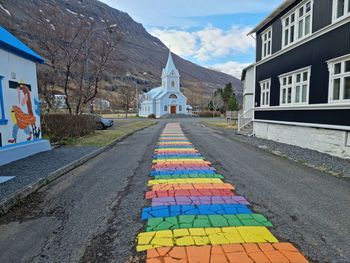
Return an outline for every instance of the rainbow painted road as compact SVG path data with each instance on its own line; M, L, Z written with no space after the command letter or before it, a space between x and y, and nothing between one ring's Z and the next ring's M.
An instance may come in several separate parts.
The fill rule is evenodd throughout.
M147 220L145 231L137 235L137 251L147 251L147 263L165 263L169 262L194 263L302 263L308 262L304 256L290 243L279 242L269 229L273 224L262 215L254 213L249 207L249 203L244 197L235 195L235 187L223 181L224 177L216 172L210 162L206 161L187 139L178 123L171 123L166 125L156 148L149 181L150 191L146 192L145 198L151 200L151 206L143 209L142 214L142 220Z

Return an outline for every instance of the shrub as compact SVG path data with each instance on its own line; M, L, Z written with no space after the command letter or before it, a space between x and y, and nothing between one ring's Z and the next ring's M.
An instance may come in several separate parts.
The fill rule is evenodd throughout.
M147 117L150 118L155 119L156 118L155 114L151 114Z
M198 116L201 117L213 117L213 111L200 111L202 112L198 112ZM214 117L220 117L221 115L220 111L215 111L214 113Z
M43 115L41 119L42 121L42 131L43 135L49 137L51 142L58 142L63 140L79 138L95 131L97 127L98 123L95 117L91 115L79 115L57 114L53 114L49 115Z

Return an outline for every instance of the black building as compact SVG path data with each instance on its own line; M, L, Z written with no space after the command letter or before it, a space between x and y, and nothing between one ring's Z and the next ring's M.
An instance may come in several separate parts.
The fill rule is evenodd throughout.
M254 132L256 136L280 141L329 153L335 155L350 158L350 14L350 0L287 0L255 28L250 32L256 34L257 47L256 51L255 86Z

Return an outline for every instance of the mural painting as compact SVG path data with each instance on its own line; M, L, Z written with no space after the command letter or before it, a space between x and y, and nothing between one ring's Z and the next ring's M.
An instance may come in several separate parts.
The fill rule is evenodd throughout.
M19 131L23 131L26 135L26 140L29 141L35 138L39 138L40 134L40 128L36 126L36 118L34 114L32 103L30 86L21 81L17 86L17 91L18 105L13 105L11 111L11 117L13 124L12 134L12 138L8 140L8 143L17 143L18 139L17 140Z
M49 141L41 139L40 112L39 97L37 83L37 72L36 67L37 63L44 63L44 59L28 47L5 29L0 26L0 61L5 62L0 64L0 166L35 154L41 152L51 150L51 146Z

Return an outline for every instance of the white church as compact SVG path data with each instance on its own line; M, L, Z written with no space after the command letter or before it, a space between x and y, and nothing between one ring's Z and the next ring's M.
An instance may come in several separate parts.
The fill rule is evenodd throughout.
M190 114L192 107L187 104L187 98L181 93L180 88L180 75L178 70L177 70L172 57L171 52L169 52L168 60L165 68L163 69L161 79L162 77L162 86L152 89L148 92L143 95L142 101L139 109L139 116L143 117L147 117L152 114L153 114L158 118L168 114Z

